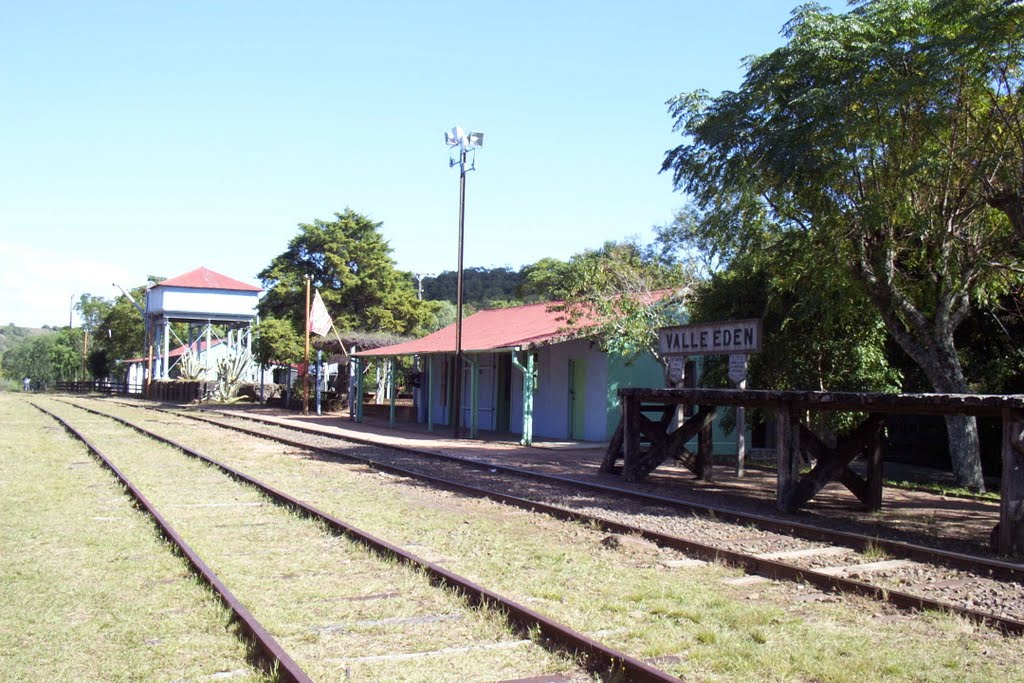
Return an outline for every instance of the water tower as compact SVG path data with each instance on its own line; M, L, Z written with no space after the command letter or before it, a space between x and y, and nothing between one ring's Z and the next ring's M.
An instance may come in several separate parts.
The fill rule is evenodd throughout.
M251 350L252 338L251 325L257 314L256 309L261 288L217 273L203 266L178 276L165 280L149 289L146 298L146 328L151 331L155 362L150 375L155 379L169 379L171 340L175 338L175 346L186 346L204 361L208 378L214 377L210 351L215 341L220 344L226 343L228 351ZM178 337L171 325L177 321L189 324L185 340Z

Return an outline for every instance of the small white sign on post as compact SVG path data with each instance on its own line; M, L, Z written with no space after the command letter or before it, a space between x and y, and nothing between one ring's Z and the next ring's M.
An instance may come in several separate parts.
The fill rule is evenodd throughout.
M685 356L673 356L668 358L668 372L670 381L673 385L677 385L684 379L686 358Z
M738 386L746 380L747 374L748 354L730 354L729 361L728 375L729 379L733 384Z

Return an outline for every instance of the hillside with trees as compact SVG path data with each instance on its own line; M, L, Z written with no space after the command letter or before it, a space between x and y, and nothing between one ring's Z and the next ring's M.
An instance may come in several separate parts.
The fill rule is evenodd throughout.
M493 268L473 267L464 269L463 278L463 291L464 303L476 310L502 307L520 302L519 290L523 280L523 270L515 271L506 266ZM424 299L430 301L445 301L456 302L457 273L453 271L445 271L437 275L423 278L422 285Z
M11 323L4 327L0 327L0 356L9 349L36 336L52 333L52 330L47 327L41 328L36 328L20 327Z

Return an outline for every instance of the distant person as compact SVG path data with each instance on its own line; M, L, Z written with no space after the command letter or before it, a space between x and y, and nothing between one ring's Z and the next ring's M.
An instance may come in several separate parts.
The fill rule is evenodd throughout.
M27 392L30 391L31 387L31 380L28 376L23 379L23 391Z

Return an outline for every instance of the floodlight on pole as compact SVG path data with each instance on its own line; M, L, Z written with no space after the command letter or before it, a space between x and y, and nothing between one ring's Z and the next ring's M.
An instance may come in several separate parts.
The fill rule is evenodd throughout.
M463 357L462 351L463 283L464 263L463 265L464 243L465 194L465 180L467 171L475 170L475 150L483 146L484 133L478 132L471 132L467 135L461 127L455 125L450 132L445 132L445 142L453 151L458 150L457 156L450 156L449 167L460 166L460 193L458 239L455 363L455 372L452 396L453 401L452 420L453 436L458 439L461 435L461 399Z
M417 282L417 299L422 301L423 295L423 280L426 278L435 276L431 273L422 273L416 272L414 276Z

